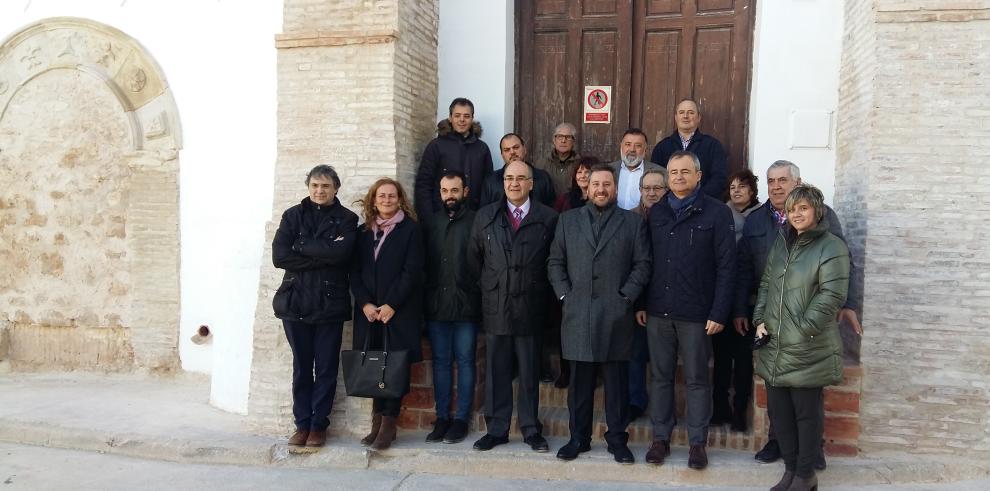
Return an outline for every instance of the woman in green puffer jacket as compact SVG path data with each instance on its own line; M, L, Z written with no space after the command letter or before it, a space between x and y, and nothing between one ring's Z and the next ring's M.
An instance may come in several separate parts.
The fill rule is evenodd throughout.
M817 480L813 466L822 435L824 422L823 387L841 382L842 376L842 346L835 317L846 299L849 277L849 252L843 240L828 232L826 209L821 191L811 185L802 185L792 190L785 203L788 224L771 249L760 285L753 322L757 327L757 336L770 335L769 343L758 352L755 370L766 382L769 410L786 467L782 478L772 491L817 489Z

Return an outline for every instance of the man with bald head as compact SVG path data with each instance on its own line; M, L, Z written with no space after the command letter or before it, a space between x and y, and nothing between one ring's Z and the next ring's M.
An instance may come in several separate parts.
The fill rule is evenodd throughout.
M540 352L539 339L546 321L550 285L547 278L547 259L558 216L553 209L530 198L533 182L533 168L520 159L509 161L503 172L503 199L484 206L477 213L469 242L468 263L472 277L479 278L482 295L482 325L486 342L485 416L487 433L473 445L476 450L485 451L507 442L513 407L513 371L518 372L518 395L517 408L518 426L526 443L536 452L548 452L549 445L542 435L542 427L538 417Z
M702 174L701 187L703 193L719 200L723 199L728 175L727 156L722 144L714 137L700 132L699 127L702 120L701 108L697 101L687 98L680 101L676 107L674 116L676 129L673 133L662 140L655 147L651 156L651 160L665 167L671 156L678 151L689 151L696 155L700 162Z

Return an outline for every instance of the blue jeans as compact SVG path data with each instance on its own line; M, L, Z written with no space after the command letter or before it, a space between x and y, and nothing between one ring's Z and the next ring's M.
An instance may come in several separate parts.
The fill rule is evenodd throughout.
M457 369L457 402L455 418L468 421L474 400L475 380L475 361L477 324L468 322L428 321L427 326L432 352L432 367L437 419L448 419L452 395L453 378L452 363L456 357Z

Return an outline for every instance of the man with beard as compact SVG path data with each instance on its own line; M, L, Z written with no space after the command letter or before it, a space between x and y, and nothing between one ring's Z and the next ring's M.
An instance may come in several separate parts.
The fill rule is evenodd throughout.
M571 460L590 449L593 425L594 394L598 369L602 369L604 380L607 449L618 463L632 464L635 459L628 447L628 421L629 361L633 354L634 324L633 302L642 292L649 280L651 261L646 223L638 214L616 207L615 176L610 166L598 165L591 169L587 205L564 212L559 221L547 265L550 282L562 304L563 314L561 328L562 358L571 361L571 377L568 393L570 441L557 452L558 459Z
M474 398L476 335L480 318L480 293L477 288L477 279L469 274L467 263L468 241L476 212L467 205L469 191L462 173L448 170L440 179L440 195L444 209L435 213L431 220L425 221L424 232L426 247L425 320L431 346L436 418L432 432L426 438L426 443L458 443L466 437ZM453 379L452 366L455 358L457 366L457 402L454 417L450 418Z
M623 134L620 145L620 160L611 163L610 165L617 178L617 205L624 210L631 210L640 205L640 180L646 171L660 169L660 166L652 162L644 161L647 149L648 142L646 134L640 128L630 128Z
M488 433L474 444L474 450L485 451L508 442L513 406L513 368L518 372L517 409L518 427L524 438L524 442L537 452L547 452L550 446L541 434L543 428L538 417L539 395L539 338L546 323L550 286L547 280L547 256L558 218L557 211L530 198L533 185L532 167L520 160L513 160L505 167L503 180L505 199L485 206L478 211L470 238L468 262L472 277L479 278L482 294L482 316L486 347L485 419Z

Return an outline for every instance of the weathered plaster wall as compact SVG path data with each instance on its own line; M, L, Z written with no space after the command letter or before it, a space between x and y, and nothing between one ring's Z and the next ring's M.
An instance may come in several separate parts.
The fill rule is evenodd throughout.
M0 277L0 313L8 322L9 356L15 368L171 369L177 365L178 257L176 158L179 145L177 117L167 85L154 61L128 36L110 27L82 19L58 18L35 23L0 44L0 187L6 190L0 203L0 238L6 246L0 252L5 274Z

